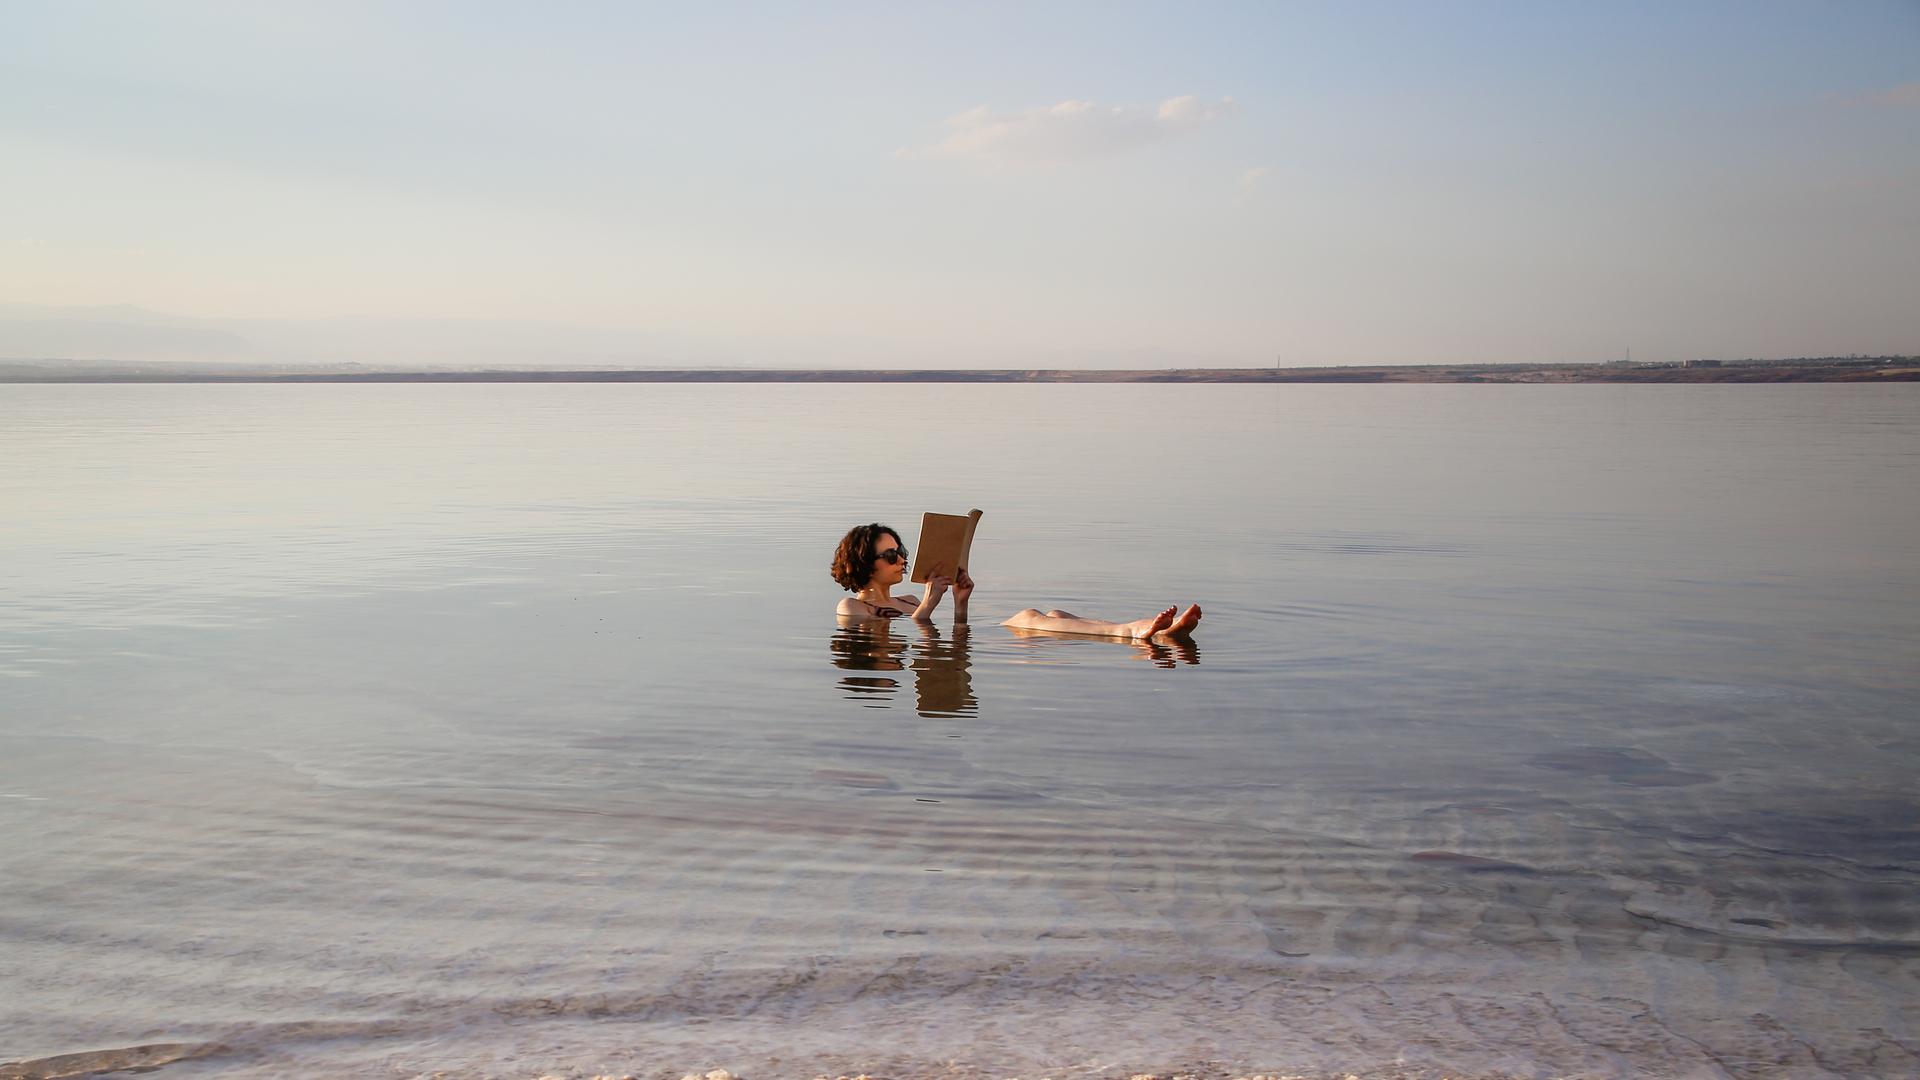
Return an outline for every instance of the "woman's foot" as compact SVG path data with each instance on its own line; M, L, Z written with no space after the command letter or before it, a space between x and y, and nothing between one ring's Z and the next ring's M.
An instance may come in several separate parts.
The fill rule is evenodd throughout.
M1165 632L1175 625L1176 607L1169 607L1152 618L1137 621L1126 625L1129 635L1137 640L1147 640L1158 634Z
M1125 626L1135 640L1181 638L1189 637L1203 615L1199 606L1195 604L1176 617L1177 608L1173 607L1166 609L1150 619L1140 620Z
M1172 623L1164 632L1164 636L1175 637L1187 637L1202 618L1203 614L1198 604L1193 604Z

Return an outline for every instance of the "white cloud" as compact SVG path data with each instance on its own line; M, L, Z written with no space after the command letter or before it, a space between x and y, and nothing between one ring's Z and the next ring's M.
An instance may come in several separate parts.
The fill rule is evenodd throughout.
M1054 105L1000 113L981 106L946 119L947 136L924 149L902 152L908 156L977 160L995 163L1052 163L1104 157L1179 136L1231 114L1236 107L1232 97L1209 102L1190 95L1168 99L1155 107L1100 106L1089 101L1067 101Z
M1239 179L1239 188L1242 193L1249 193L1256 189L1273 170L1270 166L1258 166L1244 170Z
M1869 106L1903 108L1913 108L1920 107L1920 83L1906 83L1849 97L1839 99L1840 104L1851 106Z

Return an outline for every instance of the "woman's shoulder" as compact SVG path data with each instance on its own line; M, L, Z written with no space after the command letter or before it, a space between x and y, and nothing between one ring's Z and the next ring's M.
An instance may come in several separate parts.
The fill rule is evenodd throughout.
M911 596L894 596L887 607L877 607L857 597L846 597L841 599L836 610L838 615L870 618L879 617L889 617L906 614L919 605L919 600Z

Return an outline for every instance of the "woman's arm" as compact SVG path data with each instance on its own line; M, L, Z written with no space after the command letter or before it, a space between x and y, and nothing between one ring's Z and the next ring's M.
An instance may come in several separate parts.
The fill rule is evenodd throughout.
M954 608L954 621L956 626L964 626L968 621L968 603L975 584L964 567L959 567L953 588Z
M952 579L942 575L935 575L926 582L927 589L924 597L912 615L913 619L920 622L931 622L933 613L947 590L952 583Z

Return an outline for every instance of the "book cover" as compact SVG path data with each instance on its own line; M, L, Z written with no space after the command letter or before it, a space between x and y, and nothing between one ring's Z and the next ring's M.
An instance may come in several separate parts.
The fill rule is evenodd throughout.
M970 549L982 511L976 508L966 515L924 513L919 540L913 550L911 582L924 583L934 576L957 577L958 568L970 565Z

